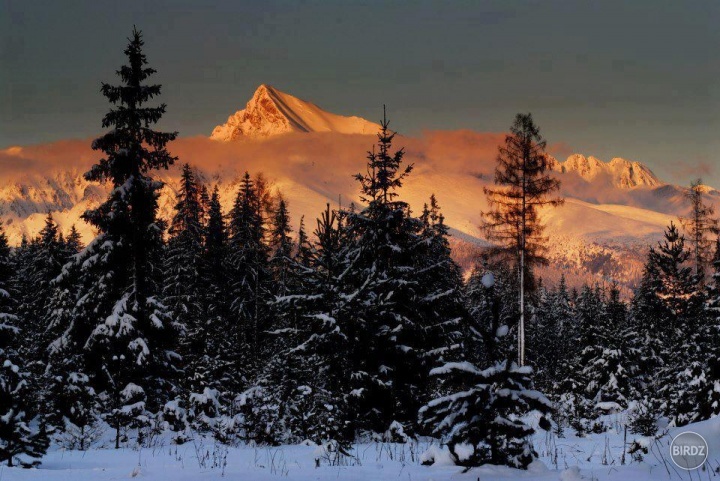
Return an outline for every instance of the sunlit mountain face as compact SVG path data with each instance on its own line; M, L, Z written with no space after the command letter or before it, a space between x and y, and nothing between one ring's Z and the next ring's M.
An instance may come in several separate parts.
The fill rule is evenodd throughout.
M362 118L334 114L268 85L260 85L245 106L215 128L209 137L179 138L169 149L180 158L178 165L154 175L166 183L160 198L160 216L171 218L180 165L189 162L209 187L218 186L224 208L228 210L236 193L239 177L246 171L263 174L287 201L296 228L301 217L314 220L328 203L337 207L359 201L357 184L352 175L364 169L366 152L375 144L378 124ZM606 162L589 155L572 154L563 161L552 157L553 169L562 182L561 194L566 198L565 206L542 211L549 241L551 266L538 273L552 283L563 273L574 286L588 280L617 281L629 289L639 278L648 246L659 240L666 225L688 211L684 188L664 183L645 164L616 157ZM434 192L452 232L455 257L467 269L477 253L488 245L480 229L480 212L487 207L483 187L492 184L497 149L505 134L462 131L428 131L417 137L398 135L393 146L407 150L406 160L416 166L400 193L417 213ZM109 187L85 181L82 174L98 157L90 148L90 139L11 147L0 152L4 181L0 187L0 211L11 243L18 244L23 236L34 237L42 227L46 214L51 211L64 233L74 224L87 242L95 233L80 217L85 210L96 206L107 196ZM711 187L703 188L708 201L716 204L720 193ZM402 125L390 125L402 133Z

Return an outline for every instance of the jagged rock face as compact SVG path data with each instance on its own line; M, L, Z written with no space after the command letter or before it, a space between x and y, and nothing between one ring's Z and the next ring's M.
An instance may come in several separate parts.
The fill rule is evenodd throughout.
M346 134L374 134L380 129L378 125L358 117L345 117L324 111L315 105L279 91L268 85L261 85L255 92L245 109L241 110L230 116L225 124L215 127L211 135L212 139L222 141L265 138L292 132L334 132Z
M601 176L607 176L611 179L614 186L623 189L631 189L643 187L655 188L663 184L647 166L638 162L633 162L620 158L614 158L607 163L593 156L586 157L579 154L573 154L564 162L559 162L555 159L551 159L551 167L555 170L562 173L573 172L590 182Z

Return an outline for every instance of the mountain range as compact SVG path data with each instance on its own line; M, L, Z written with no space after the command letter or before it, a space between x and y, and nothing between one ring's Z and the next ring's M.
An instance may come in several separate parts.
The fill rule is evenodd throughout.
M260 85L246 105L213 130L209 137L180 138L170 146L174 153L195 167L199 177L212 187L217 185L224 207L228 210L237 190L239 177L247 170L254 174L262 172L287 201L296 226L302 216L313 220L327 203L344 205L359 201L357 186L351 175L364 169L365 153L372 148L379 125L364 119L331 114L312 104L267 85ZM593 156L574 154L562 162L551 156L552 169L562 182L561 195L567 199L563 207L544 209L541 213L549 240L551 267L542 269L540 276L553 282L564 272L570 283L616 280L629 289L639 278L648 246L659 240L666 225L687 213L686 188L664 183L643 163L617 158L605 162ZM428 132L418 137L396 136L395 145L406 149L406 160L416 166L401 192L416 213L433 192L437 195L451 231L455 258L466 268L480 249L488 245L479 228L481 211L487 207L482 189L493 182L495 152L504 134L457 131L449 132ZM41 229L47 212L51 212L65 233L74 223L87 242L95 233L80 219L81 213L103 201L110 187L87 182L81 174L98 158L86 139L31 146L17 146L0 151L0 168L5 182L0 183L0 215L11 242L17 245L23 235L34 236ZM160 216L171 218L179 172L179 165L155 175L166 184L160 195ZM706 200L715 205L720 199L720 191L705 187Z

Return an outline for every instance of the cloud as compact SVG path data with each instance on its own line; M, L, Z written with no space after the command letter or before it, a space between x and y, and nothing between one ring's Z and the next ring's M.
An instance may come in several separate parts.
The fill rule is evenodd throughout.
M176 179L180 165L188 163L201 173L208 184L234 182L246 171L253 174L261 172L280 189L305 189L293 195L297 204L313 196L336 200L340 197L346 202L358 200L358 185L353 175L364 171L367 154L377 141L374 136L327 133L296 133L255 141L216 142L206 137L182 137L168 145L169 151L180 159L170 172L157 174L166 181ZM455 203L458 210L471 199L480 210L485 201L481 186L493 181L498 146L504 141L505 133L456 130L452 131L426 131L417 137L397 136L394 142L394 148L405 147L405 162L414 164L415 170L408 180L402 194L416 201L412 206L417 211L432 192L447 198L446 202ZM50 173L70 170L82 173L101 157L101 153L90 150L91 139L82 139L10 148L0 151L0 171L5 181L22 176L45 176ZM596 179L590 184L574 174L561 175L563 194L591 202L635 204L629 192L611 188L611 179ZM558 143L549 145L548 149L554 156L571 151L566 144ZM456 179L457 185L442 185L448 179ZM318 203L307 200L307 208Z
M572 149L572 148L569 144L562 142L556 142L554 143L549 143L547 146L547 152L554 157L558 159L565 157L565 158L573 154L577 153L577 151Z
M172 142L168 147L171 153L179 157L178 165L188 163L210 176L216 172L263 172L270 178L292 178L305 181L319 190L331 190L335 187L354 185L352 175L364 170L367 154L376 142L375 136L347 135L328 133L304 133L284 135L260 141L217 142L204 137L185 137ZM462 130L458 131L428 131L417 137L397 136L394 147L405 147L406 162L413 163L418 172L439 171L492 173L497 147L505 134L483 133ZM0 171L6 182L21 176L39 175L68 170L87 170L102 154L91 150L91 139L76 139L36 145L13 147L0 151ZM312 179L315 174L323 181Z
M715 172L715 166L704 160L699 160L694 163L684 162L680 163L676 163L670 171L670 175L679 182L685 183L689 179L694 180L694 179L713 176Z
M20 176L39 174L43 175L52 172L67 170L84 170L90 167L100 156L90 148L91 139L83 140L74 139L27 146L14 146L0 151L0 172L4 180L10 180Z
M359 186L353 175L364 171L368 152L377 143L374 136L346 135L331 133L296 133L255 141L217 142L204 137L183 137L171 143L168 150L180 160L169 172L159 171L155 174L173 188L177 182L180 165L190 163L211 187L220 183L223 204L227 207L231 204L240 176L246 171L255 174L262 172L289 199L291 212L296 222L302 214L314 219L327 202L348 204L359 199ZM475 236L480 220L480 212L487 207L483 187L493 182L498 147L504 140L505 133L458 130L454 131L427 131L416 137L397 136L394 142L394 148L405 147L405 162L414 164L414 172L406 181L401 193L401 199L408 201L415 212L419 211L432 193L436 193L450 225ZM0 171L4 183L10 183L16 178L23 178L22 185L47 185L46 181L38 182L32 181L60 172L70 171L79 174L85 171L101 157L101 153L90 150L90 138L11 148L0 151ZM573 173L559 175L562 182L561 195L593 203L620 204L642 207L651 202L642 193L614 188L609 177L599 177L589 183ZM160 208L166 213L172 211L173 195L163 198ZM569 150L565 144L552 144L548 149L555 154ZM53 199L40 198L35 203L43 205L55 203ZM75 195L83 197L85 191L80 188ZM5 197L18 195L6 192Z

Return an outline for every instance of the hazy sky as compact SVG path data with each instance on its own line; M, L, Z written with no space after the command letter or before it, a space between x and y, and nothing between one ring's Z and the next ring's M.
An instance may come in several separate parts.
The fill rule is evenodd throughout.
M568 150L607 159L618 156L646 163L666 180L684 183L698 176L720 188L720 28L720 1L557 1L499 2L277 1L128 1L108 0L68 1L0 0L0 147L96 135L108 106L99 92L100 81L116 82L114 72L124 61L122 51L134 23L144 31L148 58L164 88L163 101L169 105L164 127L179 130L183 136L206 134L245 104L259 83L267 83L338 114L357 115L377 121L386 102L394 128L408 135L438 129L506 130L518 111L531 111L549 143L566 143Z

